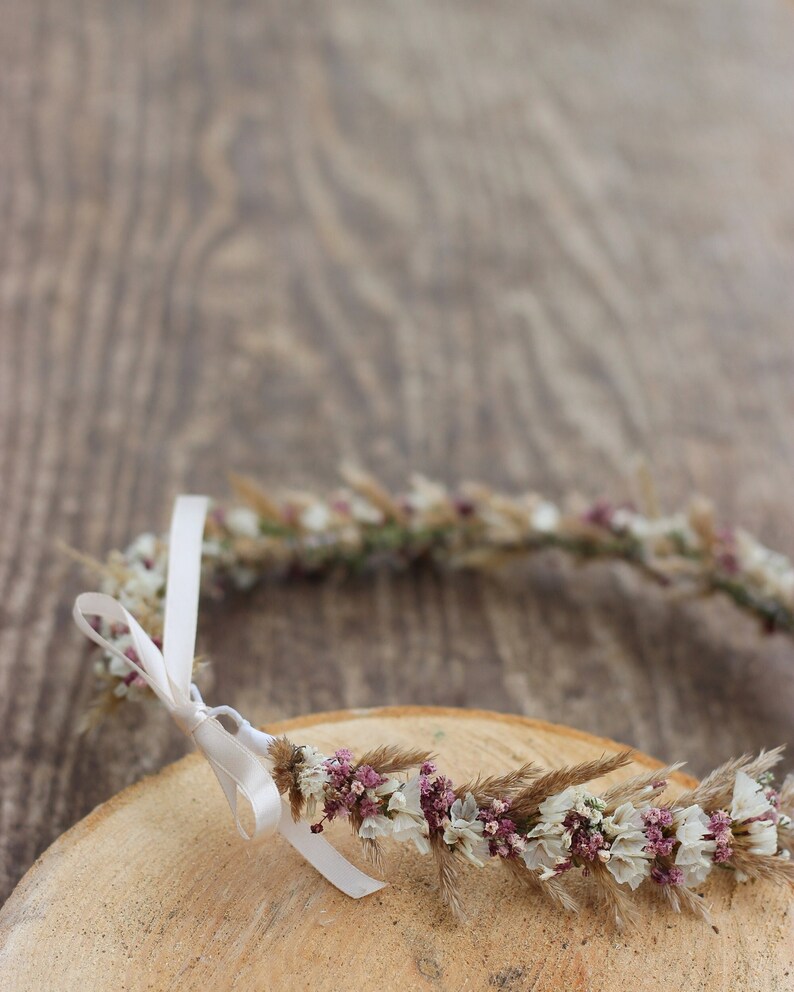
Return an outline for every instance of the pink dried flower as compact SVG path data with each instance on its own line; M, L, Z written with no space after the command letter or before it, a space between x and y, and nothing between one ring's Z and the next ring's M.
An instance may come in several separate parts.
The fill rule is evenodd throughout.
M715 863L720 864L728 862L731 858L733 854L732 846L728 843L722 844L718 842L716 849L713 855L713 859Z
M355 780L366 788L376 788L386 781L386 777L381 775L370 766L366 765L361 767L355 772Z
M650 854L657 857L666 857L671 854L676 842L675 836L666 836L664 830L672 826L673 818L671 810L667 807L651 807L641 813L647 839L645 850Z
M723 809L711 814L709 821L709 831L715 838L719 835L724 833L730 829L732 822L731 816Z
M673 865L666 868L655 866L651 869L650 875L653 881L660 885L681 886L684 882L684 873L680 867Z
M591 832L586 829L579 829L574 832L571 842L570 850L573 855L581 858L587 861L594 861L598 856L599 851L607 847L607 843L603 835L600 831L593 831Z
M609 528L612 522L612 518L616 508L609 502L605 500L598 500L586 510L583 516L583 520L588 523L605 528Z
M731 825L733 821L730 815L722 809L711 814L708 826L710 832L708 836L716 842L715 852L712 857L715 863L720 864L729 861L733 854Z
M645 849L649 854L660 857L665 857L670 855L676 842L675 836L665 837L661 829L657 826L650 826L646 829L647 843Z
M451 780L443 776L438 776L433 779L424 774L420 774L419 782L420 790L420 805L431 832L438 832L443 830L445 822L448 818L449 809L457 798L453 790ZM426 762L422 767L435 767L432 763Z
M668 827L672 825L673 819L671 811L668 807L651 807L642 812L642 820L646 826L651 826Z
M378 815L381 810L381 806L379 802L366 796L359 802L359 810L360 816L364 819Z

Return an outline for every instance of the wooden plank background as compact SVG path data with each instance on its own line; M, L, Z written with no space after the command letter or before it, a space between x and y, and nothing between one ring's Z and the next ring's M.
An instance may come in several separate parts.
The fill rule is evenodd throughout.
M73 732L92 690L86 651L69 618L71 599L88 581L55 547L58 538L98 556L147 528L164 529L176 491L225 492L227 470L247 471L274 485L330 487L340 460L355 458L395 486L415 468L450 482L475 477L512 489L620 495L634 455L648 456L668 507L696 488L714 496L724 519L741 521L773 545L794 554L794 196L794 8L783 0L597 0L508 2L177 2L7 2L0 45L0 898L56 835L118 789L184 752L186 744L160 711L137 711L87 741ZM725 604L677 604L615 567L572 569L551 555L494 580L433 575L271 588L204 613L204 645L216 661L212 702L230 702L260 721L324 708L418 702L483 706L561 721L638 745L665 760L688 756L696 773L739 750L793 739L794 645L782 637L764 638Z

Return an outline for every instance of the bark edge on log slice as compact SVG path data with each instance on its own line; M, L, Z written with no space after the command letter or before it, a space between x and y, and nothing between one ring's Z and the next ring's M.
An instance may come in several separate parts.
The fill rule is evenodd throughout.
M703 888L721 933L715 934L701 921L669 911L660 900L646 896L647 912L638 931L618 933L590 900L578 915L566 915L523 889L495 865L463 871L461 891L471 921L461 926L441 905L434 888L432 863L408 846L386 841L385 874L389 887L358 902L335 891L281 837L248 844L237 836L222 794L206 761L194 753L118 794L62 835L35 863L0 912L0 977L13 992L136 990L334 990L443 989L625 992L667 986L674 974L676 989L794 990L794 900L781 888L755 883L737 885L716 871ZM377 743L415 744L437 752L442 769L459 782L479 771L495 773L532 758L548 766L588 759L621 745L576 730L518 716L423 706L320 713L282 722L267 728L328 750L345 745L359 752ZM342 823L329 829L328 838L352 861L365 866L357 843ZM620 777L661 763L637 752L634 766L617 773ZM692 780L678 773L674 782L680 789Z

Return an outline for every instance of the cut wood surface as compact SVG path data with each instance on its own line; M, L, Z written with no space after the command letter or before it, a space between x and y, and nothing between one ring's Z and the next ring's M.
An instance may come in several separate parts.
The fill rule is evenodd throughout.
M340 461L355 459L395 488L415 469L450 483L471 477L510 490L622 498L635 454L647 455L668 509L698 489L715 498L721 519L741 522L775 547L794 554L794 196L794 5L788 0L511 0L374 3L369 0L173 0L159 4L130 0L6 0L0 38L0 900L58 835L119 790L183 754L187 744L159 710L132 711L87 740L74 732L93 692L89 655L69 616L73 597L94 582L57 549L58 539L97 557L147 530L165 531L177 491L225 495L227 471L250 473L269 486L331 488ZM549 554L500 578L386 575L339 584L272 586L203 610L201 647L214 661L208 701L231 704L261 723L319 710L401 703L478 706L558 721L635 745L664 760L687 759L697 775L738 752L793 741L794 648L784 637L767 638L723 603L676 603L619 567L570 568Z
M647 914L636 932L618 933L600 908L585 896L582 912L571 916L542 901L493 866L463 870L461 890L470 921L460 925L441 905L434 887L432 863L409 846L387 841L384 876L391 884L376 894L356 902L335 891L279 837L247 844L237 836L227 805L206 761L193 754L112 798L59 839L33 867L0 913L0 975L15 992L152 992L156 990L261 992L413 989L602 992L632 992L663 987L720 992L761 992L794 988L794 901L790 892L759 884L735 885L718 871L702 890L712 906L718 935L700 920L671 913L658 897L639 895ZM620 748L614 742L539 721L481 711L422 707L322 714L285 722L269 729L328 751L344 745L359 751L387 742L433 749L441 767L459 782L479 772L500 773L529 759L550 766L592 759ZM334 825L327 835L352 861L362 863L360 845L343 825ZM654 760L638 753L633 764L603 782L658 766ZM670 794L693 781L678 773Z

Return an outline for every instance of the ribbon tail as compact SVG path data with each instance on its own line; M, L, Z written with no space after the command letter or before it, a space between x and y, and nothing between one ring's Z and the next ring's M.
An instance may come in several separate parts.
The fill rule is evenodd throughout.
M287 803L284 808L278 830L284 837L313 867L338 889L350 897L357 899L367 896L385 887L388 883L372 878L352 864L321 836L312 833L308 824L304 821L293 822Z
M196 727L192 733L193 739L210 764L223 790L235 819L238 830L245 839L271 833L277 828L282 812L281 800L275 784L268 770L253 753L224 728L214 717L210 717ZM253 828L250 836L241 822L237 800L240 795L249 803L253 816Z

